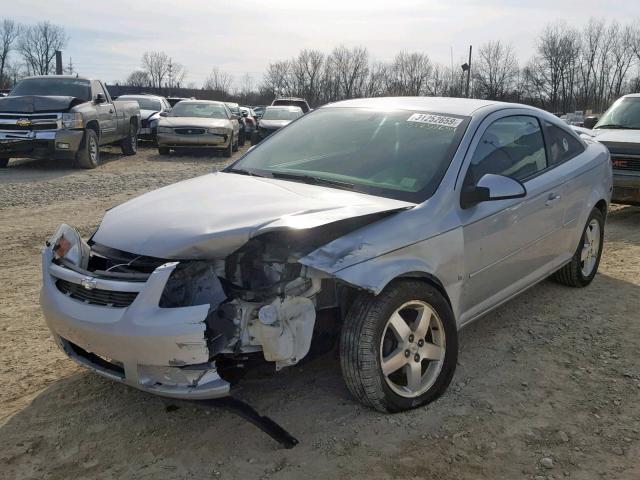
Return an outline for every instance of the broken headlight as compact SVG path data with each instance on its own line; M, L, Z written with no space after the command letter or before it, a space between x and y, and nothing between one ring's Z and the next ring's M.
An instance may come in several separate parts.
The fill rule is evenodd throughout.
M64 259L81 268L86 269L88 263L90 252L90 248L87 243L82 240L77 230L65 224L61 224L46 245L52 250L55 260Z
M169 277L159 303L160 308L171 308L209 304L212 311L227 298L226 297L214 265L210 262L204 261L188 261L179 263Z
M83 117L81 113L62 113L62 124L64 128L71 129L79 129L84 128L84 121Z

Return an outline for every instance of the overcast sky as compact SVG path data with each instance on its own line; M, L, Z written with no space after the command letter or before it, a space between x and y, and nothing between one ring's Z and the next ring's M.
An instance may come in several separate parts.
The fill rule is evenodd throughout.
M101 78L109 83L123 79L139 65L142 52L149 50L162 50L187 67L187 82L194 81L199 87L214 65L238 78L248 71L258 81L269 62L292 57L303 47L327 51L340 44L366 46L374 60L387 61L401 50L426 52L435 61L450 64L452 48L455 63L465 56L470 43L477 47L491 38L513 43L520 60L531 56L537 36L545 24L560 19L579 27L592 17L621 21L640 20L640 2L636 0L543 0L529 1L507 0L365 0L262 0L161 0L157 1L111 0L96 2L77 0L38 1L34 0L3 0L0 16L24 23L34 23L45 19L65 27L70 38L68 46L63 53L65 65L70 55L80 74Z

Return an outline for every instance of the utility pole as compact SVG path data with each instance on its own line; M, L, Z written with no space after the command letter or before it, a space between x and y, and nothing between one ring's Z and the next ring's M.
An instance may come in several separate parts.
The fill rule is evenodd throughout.
M465 97L469 99L470 79L471 72L472 56L472 47L470 44L469 51L469 57L468 61L467 78L465 92Z
M63 71L62 60L62 53L60 50L56 50L55 53L55 69L56 75L62 75Z

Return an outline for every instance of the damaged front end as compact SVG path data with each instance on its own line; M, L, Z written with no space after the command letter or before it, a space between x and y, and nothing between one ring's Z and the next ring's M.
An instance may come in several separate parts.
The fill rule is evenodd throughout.
M377 220L386 214L379 213L341 221L311 229L271 231L252 238L236 251L221 259L191 259L179 261L132 254L108 247L92 241L84 242L73 228L63 225L50 240L43 253L43 283L41 301L46 320L59 345L72 359L104 376L159 395L188 399L217 398L229 394L231 373L250 359L260 355L278 369L298 363L309 353L318 310L338 305L336 281L319 271L301 264L299 260L313 250L342 235Z

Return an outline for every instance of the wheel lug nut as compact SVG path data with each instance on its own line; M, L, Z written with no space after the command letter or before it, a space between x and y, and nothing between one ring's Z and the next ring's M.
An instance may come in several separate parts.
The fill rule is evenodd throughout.
M424 339L423 341L422 339L418 341L418 346L421 347L424 345Z
M419 354L415 354L414 359L415 362L419 362L420 361L420 357Z
M414 340L414 336L412 333L408 338L409 342L413 342Z
M409 350L405 350L405 357L407 357L407 359L410 355L410 351Z

